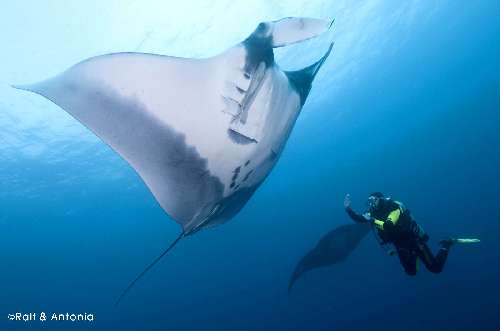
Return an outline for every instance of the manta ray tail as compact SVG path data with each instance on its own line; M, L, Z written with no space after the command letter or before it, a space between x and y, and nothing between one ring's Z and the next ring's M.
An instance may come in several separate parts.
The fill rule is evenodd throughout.
M170 245L168 248L167 248L154 260L136 277L122 293L118 299L115 304L115 307L118 306L121 301L141 278L159 262L170 250L174 248L177 243L186 235L183 231Z

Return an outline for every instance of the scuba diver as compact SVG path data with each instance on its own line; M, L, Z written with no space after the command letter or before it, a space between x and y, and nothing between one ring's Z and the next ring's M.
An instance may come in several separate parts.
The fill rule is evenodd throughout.
M433 273L439 273L442 271L447 258L450 247L456 243L475 243L480 241L477 239L463 239L451 238L440 241L440 248L435 257L432 253L427 244L429 237L422 228L412 217L409 210L400 202L387 198L380 192L375 192L369 195L367 202L368 210L362 215L355 212L351 207L351 200L348 193L344 200L344 207L349 216L356 222L370 224L376 235L381 245L392 244L406 273L412 276L416 275L418 258L422 261L428 270ZM394 251L392 251L388 254L393 255Z

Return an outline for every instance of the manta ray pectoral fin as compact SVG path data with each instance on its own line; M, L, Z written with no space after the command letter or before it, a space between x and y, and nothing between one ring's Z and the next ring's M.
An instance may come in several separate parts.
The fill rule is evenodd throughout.
M209 171L207 157L200 154L199 145L191 139L199 133L191 126L183 125L183 121L191 122L198 117L203 106L215 110L219 103L217 93L206 92L208 86L213 85L211 61L207 60L186 59L139 53L118 53L100 56L83 61L55 77L37 84L15 87L42 95L59 106L92 131L126 160L138 173L161 206L187 232L198 223L192 218L197 214L201 220L214 204L222 198L224 185L218 177ZM199 91L206 91L199 96Z
M298 263L289 281L288 290L290 292L294 284L302 275L310 270L339 263L345 260L357 247L361 240L370 232L370 228L367 224L355 223L351 224L342 225L324 235L312 250L307 253Z
M331 43L326 53L315 63L300 70L294 71L289 71L285 72L291 84L294 88L300 95L301 103L303 105L311 89L312 82L315 76L332 51L334 43Z
M272 47L280 47L310 39L319 35L327 31L333 24L334 20L329 21L320 19L310 18L296 18L290 17L275 21L270 23L272 42Z

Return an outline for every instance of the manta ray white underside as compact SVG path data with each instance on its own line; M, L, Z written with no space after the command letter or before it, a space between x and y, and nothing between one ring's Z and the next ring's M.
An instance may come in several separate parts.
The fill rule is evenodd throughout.
M283 72L274 62L273 48L312 38L330 28L332 22L309 18L286 18L275 22L261 23L247 39L219 55L204 59L191 59L139 53L121 53L99 56L83 61L57 76L37 84L15 87L37 93L51 100L86 126L117 152L136 170L163 209L182 226L184 235L190 234L204 227L225 222L239 211L271 170L278 158L309 92L313 78L332 48L315 64L296 72Z

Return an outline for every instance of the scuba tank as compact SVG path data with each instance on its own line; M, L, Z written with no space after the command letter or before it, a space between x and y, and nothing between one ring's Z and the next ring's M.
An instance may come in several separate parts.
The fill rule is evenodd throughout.
M422 227L413 219L410 213L410 210L406 208L404 204L398 201L386 198L385 201L391 201L397 205L400 211L399 221L392 230L392 233L380 233L372 223L371 228L374 235L380 246L390 255L394 255L395 251L393 244L391 242L394 240L411 240L416 239L417 242L422 243L426 243L429 239L429 237Z
M420 243L425 243L429 240L429 236L424 230L413 218L410 213L410 210L405 207L404 204L398 201L394 202L399 205L400 211L401 209L400 223L406 233L408 233Z

